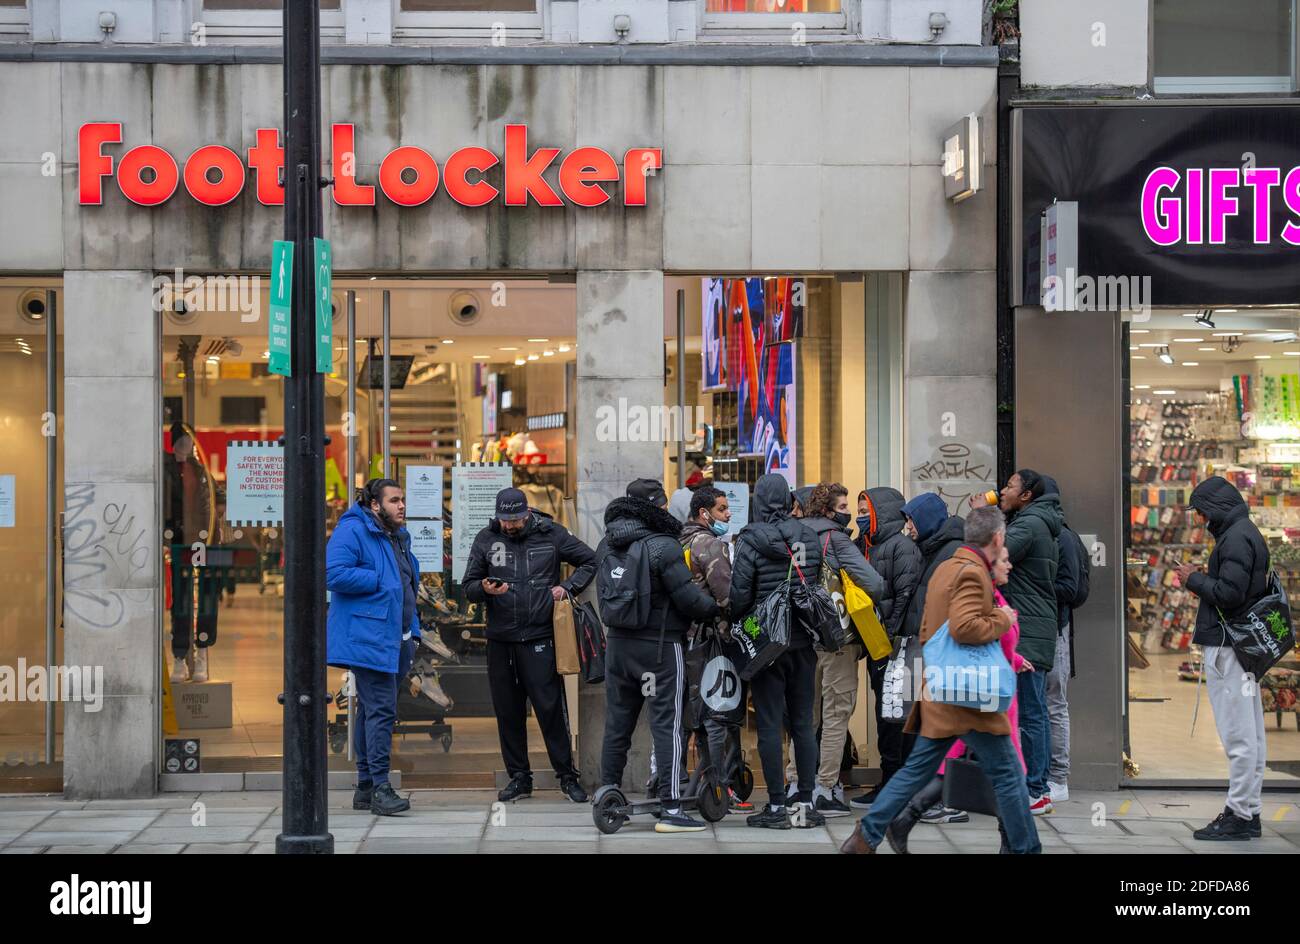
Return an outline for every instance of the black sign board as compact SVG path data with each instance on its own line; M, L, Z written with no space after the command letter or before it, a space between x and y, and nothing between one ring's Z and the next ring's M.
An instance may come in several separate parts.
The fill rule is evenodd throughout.
M1025 303L1034 304L1039 297L1039 216L1053 200L1078 201L1078 275L1095 279L1150 277L1148 305L1202 307L1298 304L1300 293L1300 105L1151 105L1031 107L1022 108L1022 245Z

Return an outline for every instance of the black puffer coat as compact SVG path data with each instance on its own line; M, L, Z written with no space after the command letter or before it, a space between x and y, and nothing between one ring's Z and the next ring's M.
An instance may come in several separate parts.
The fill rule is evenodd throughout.
M608 636L643 638L652 633L656 639L662 626L665 641L682 642L692 622L701 622L717 616L721 610L712 596L693 583L679 538L682 524L667 511L644 499L625 497L611 501L604 514L605 534L596 551L597 568L604 566L604 559L610 548L621 551L640 539L646 541L651 582L651 607L646 629L634 630L606 627Z
M486 638L504 642L524 642L551 637L553 633L553 607L552 586L564 586L572 596L583 591L595 576L595 554L588 546L542 512L532 510L529 520L518 537L504 532L495 518L475 538L462 580L465 596L473 602L485 602L487 615ZM487 594L480 581L487 576L507 582L507 592L499 595ZM567 580L560 581L560 566L563 562L576 567ZM495 545L500 545L500 553L494 553Z
M950 514L933 534L922 540L918 546L922 557L923 568L916 589L908 603L899 631L900 636L919 636L925 606L928 584L938 565L950 558L964 543L964 518Z
M1266 594L1271 561L1267 546L1257 526L1250 520L1248 507L1235 487L1221 476L1211 476L1195 488L1190 499L1191 506L1207 517L1209 530L1216 540L1205 572L1195 572L1188 579L1186 587L1200 598L1193 640L1194 644L1215 646L1230 645L1219 622L1216 608L1230 618L1241 614Z
M902 531L905 519L902 510L905 498L895 489L884 486L867 490L866 497L870 507L871 526L862 537L868 561L883 579L885 586L881 595L876 601L881 619L891 638L899 633L909 604L919 584L924 567L922 553L916 542Z
M766 474L757 479L753 493L751 522L737 536L732 573L730 610L733 621L742 621L769 594L786 581L788 573L797 581L798 574L790 574L792 550L797 555L801 544L803 552L800 568L807 579L816 581L821 565L820 543L816 533L799 519L789 517L792 501L790 489L784 478L776 474ZM793 633L791 648L802 648L812 645L812 638L799 626Z
M1058 537L1064 520L1058 491L1047 491L1015 514L1006 525L1005 543L1013 569L1003 592L1008 602L1018 612L1020 633L1017 651L1040 671L1050 671L1054 663L1060 618L1055 585L1059 563Z

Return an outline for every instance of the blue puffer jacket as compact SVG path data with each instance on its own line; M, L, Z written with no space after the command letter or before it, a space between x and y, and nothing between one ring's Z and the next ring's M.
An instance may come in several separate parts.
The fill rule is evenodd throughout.
M364 668L396 674L402 637L403 592L401 574L392 542L371 513L357 503L343 515L331 536L326 550L326 586L331 595L327 621L326 662L332 666ZM410 550L410 534L403 528L396 533L409 559L418 584L420 565ZM420 635L418 614L408 628L416 639Z

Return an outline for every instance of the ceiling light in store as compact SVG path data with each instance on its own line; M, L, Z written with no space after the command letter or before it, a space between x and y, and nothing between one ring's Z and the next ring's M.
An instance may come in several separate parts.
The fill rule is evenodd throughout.
M1138 385L1134 385L1134 389L1141 390L1145 390L1150 389L1150 384L1140 384Z
M547 349L542 352L542 357L550 357L554 356L555 352L553 350Z
M389 429L391 433L397 431L398 427L394 425L390 425Z
M1254 359L1271 359L1271 355L1254 355Z
M550 340L547 338L539 337L537 338L527 338L528 342L533 343L546 343Z
M1237 313L1239 309L1219 309L1216 311L1223 313Z
M563 343L558 345L558 352L565 353L571 350L571 345Z
M524 358L516 358L514 361L515 366L523 366L526 362Z
M1197 351L1206 352L1211 352L1216 349L1212 347L1198 347Z
M442 339L441 343L445 345L450 345L455 343L454 339Z
M1173 389L1160 389L1152 391L1154 395L1174 395L1177 391Z
M527 355L527 361L534 361L539 359L539 355L535 353L531 353Z
M211 355L206 358L208 363L219 363L220 359L218 355Z
M1131 360L1143 360L1147 359L1145 355L1131 355Z
M1199 337L1186 337L1182 338L1174 338L1173 341L1177 343L1197 343L1203 341L1203 338Z
M514 346L508 346L506 347L499 347L498 350L503 351L516 351L519 349Z
M1173 365L1175 361L1167 346L1163 346L1157 353L1158 360L1167 365Z
M1140 349L1137 345L1133 345L1129 347L1131 351L1136 351Z
M1150 333L1150 329L1131 329L1129 334L1145 334Z
M1196 313L1195 323L1201 326L1214 329L1216 326L1213 320L1214 311L1209 309Z
M261 357L264 359L269 359L270 354L269 350L265 350L264 352L263 350Z
M1183 361L1183 366L1189 367L1193 367L1200 366L1199 362L1191 361Z
M1166 347L1164 343L1157 342L1155 343L1143 343L1138 346L1142 348L1147 348L1156 349Z
M484 354L477 354L472 356L472 359L479 359L483 360L490 359L490 355Z
M1245 335L1246 338L1257 340L1271 340L1290 339L1293 335L1288 332L1282 332L1275 331L1271 332L1258 332Z
M1211 336L1216 337L1239 337L1242 333L1238 331L1226 331L1224 332L1216 332Z
M1284 351L1283 354L1285 356L1300 356L1300 351Z

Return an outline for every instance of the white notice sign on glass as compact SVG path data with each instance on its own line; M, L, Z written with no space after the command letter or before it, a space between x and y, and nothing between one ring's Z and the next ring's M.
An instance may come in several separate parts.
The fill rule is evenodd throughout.
M443 468L439 465L414 465L405 467L405 489L406 513L408 518L442 519L443 506Z

